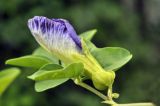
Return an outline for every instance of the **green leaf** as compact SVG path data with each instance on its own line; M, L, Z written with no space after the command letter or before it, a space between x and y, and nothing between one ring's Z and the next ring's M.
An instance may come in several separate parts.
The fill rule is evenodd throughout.
M53 88L67 81L68 80L70 79L68 78L64 78L60 79L48 80L36 81L35 85L35 89L37 92L41 92L51 88ZM41 68L40 69L37 73L39 73L41 71L46 71L47 70L48 71L62 69L63 67L59 65L55 64L47 64L45 65Z
M52 61L52 63L58 64L59 63L59 59L54 56L45 50L41 47L38 48L34 51L32 55L39 56L43 57L51 61Z
M69 78L73 78L77 77L83 73L83 64L81 63L73 63L64 68L59 68L61 67L57 65L55 69L55 64L49 64L45 66L38 71L32 75L27 78L29 78L33 80L39 81L46 80L51 80L60 79ZM52 68L53 66L53 70Z
M117 47L106 47L104 48L95 48L91 50L91 53L97 60L102 66L105 70L113 70L115 71L127 63L132 57L131 53L127 50L123 48Z
M50 63L51 63L51 61L45 58L40 56L29 55L27 56L20 57L18 58L10 59L6 61L6 64L15 65L16 66L29 67L38 69L44 65Z
M64 78L62 79L48 80L41 81L37 81L35 84L35 89L37 92L41 92L46 90L49 89L56 87L61 84L69 80L68 78Z
M93 38L97 31L96 29L93 29L82 33L81 35L80 33L80 37L81 37L87 40L91 40Z
M63 68L61 65L49 63L50 64L47 64L41 67L38 71L38 72L43 71L47 71L45 70L49 71L61 69Z
M48 89L53 88L65 82L71 78L79 76L83 71L83 64L81 63L72 63L74 64L70 64L68 67L64 68L62 66L55 64L49 64L45 65L38 71L32 75L27 78L29 78L33 80L36 80L35 86L35 90L38 92L41 92Z
M91 41L83 39L82 40L83 51L87 53L88 54L87 52L89 52L89 54L93 55L93 56L105 70L111 70L115 71L127 63L132 57L131 53L127 50L123 48L117 47L113 47L97 48Z
M20 70L17 68L11 68L7 69L0 71L0 97L6 89L15 79L20 73Z

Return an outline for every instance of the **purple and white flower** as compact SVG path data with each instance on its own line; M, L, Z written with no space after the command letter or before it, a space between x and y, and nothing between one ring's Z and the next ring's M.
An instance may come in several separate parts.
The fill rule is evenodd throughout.
M66 60L70 55L77 54L82 54L82 47L80 38L77 35L74 29L70 23L66 20L62 19L49 19L45 17L41 16L36 16L31 19L28 20L28 26L31 32L39 44L44 48L50 52L57 56L61 59L65 58Z

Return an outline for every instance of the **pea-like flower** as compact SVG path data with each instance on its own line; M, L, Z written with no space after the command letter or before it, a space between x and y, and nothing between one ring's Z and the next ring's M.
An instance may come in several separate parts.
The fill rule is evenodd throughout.
M104 89L108 86L112 84L115 77L115 75L113 71L105 71L91 54L87 52L85 52L85 44L77 35L74 29L70 23L66 20L62 19L49 19L45 17L41 16L36 16L31 19L29 19L28 24L28 26L31 32L39 44L45 49L56 56L66 64L68 64L74 62L82 62L84 66L85 71L84 74L91 79L92 79L93 83L97 89Z
M49 19L45 17L41 16L36 16L31 19L29 19L28 24L28 26L31 32L39 44L48 51L55 55L59 58L65 62L69 62L73 60L72 54L73 55L81 55L82 53L82 48L80 39L77 35L74 29L70 23L66 20L62 19Z

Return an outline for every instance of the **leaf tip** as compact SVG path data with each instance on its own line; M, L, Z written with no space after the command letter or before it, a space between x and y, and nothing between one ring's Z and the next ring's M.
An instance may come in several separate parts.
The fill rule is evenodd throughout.
M38 89L36 86L34 88L36 92L42 92L43 90Z
M10 59L5 61L5 65L9 65L10 63Z
M97 29L93 29L93 31L95 34L98 30Z
M35 77L32 75L26 77L29 78L27 79L35 80Z

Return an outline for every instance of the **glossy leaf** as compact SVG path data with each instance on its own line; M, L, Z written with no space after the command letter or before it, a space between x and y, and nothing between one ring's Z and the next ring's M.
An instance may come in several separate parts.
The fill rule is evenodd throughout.
M0 97L7 88L15 79L20 73L20 70L17 68L11 68L7 69L0 71Z
M73 63L64 68L59 68L61 67L57 65L57 66L54 64L49 64L40 69L39 71L28 77L29 78L33 80L39 81L46 80L51 80L60 79L69 78L73 78L77 77L83 73L83 64L81 63ZM53 68L56 67L58 68Z
M41 92L51 88L53 88L65 82L70 78L75 77L82 73L83 71L83 65L80 63L74 63L68 66L69 67L63 68L62 66L55 64L48 64L42 67L39 71L28 77L29 78L35 80L36 80L35 86L35 90L38 92ZM52 72L50 73L45 73L47 72ZM38 77L38 82L37 80Z
M91 53L97 60L102 66L105 70L113 70L115 71L121 67L129 61L132 57L131 53L127 50L123 48L117 47L107 47L103 48L95 48L91 50Z
M80 37L81 37L87 40L91 40L93 38L97 31L96 29L93 29L82 33L81 35L80 33Z
M36 81L35 84L35 89L37 92L41 92L51 88L53 88L67 81L68 80L70 79L66 78L63 78L61 79L48 80ZM55 64L47 64L45 65L41 68L40 69L37 73L41 71L46 71L47 70L48 71L62 69L63 67L59 65Z
M49 89L56 87L61 84L69 80L68 78L64 78L62 79L49 80L37 81L35 84L35 89L37 92L41 92L46 90Z
M19 58L10 59L6 61L6 64L12 65L25 67L29 67L38 69L44 65L50 63L51 63L51 61L43 57L39 56L27 55L29 56L17 57Z

